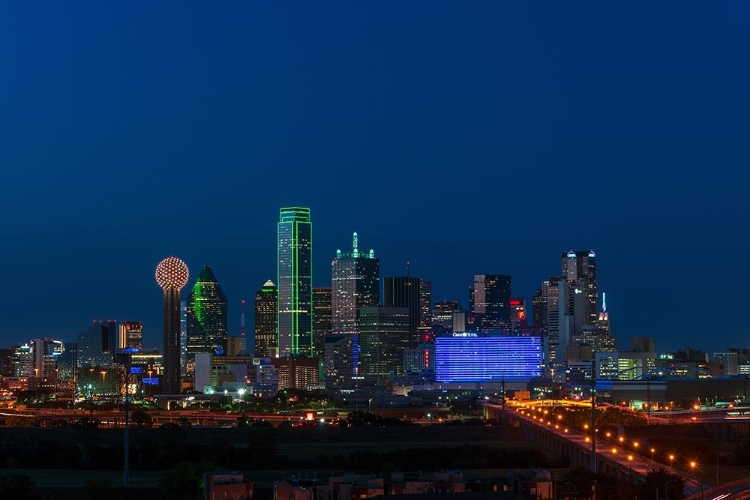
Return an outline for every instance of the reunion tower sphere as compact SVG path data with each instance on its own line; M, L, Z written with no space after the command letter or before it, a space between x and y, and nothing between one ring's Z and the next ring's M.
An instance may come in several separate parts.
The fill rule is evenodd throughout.
M175 289L179 290L187 284L189 276L187 265L181 260L175 257L168 257L159 263L156 269L155 277L157 282L162 289Z

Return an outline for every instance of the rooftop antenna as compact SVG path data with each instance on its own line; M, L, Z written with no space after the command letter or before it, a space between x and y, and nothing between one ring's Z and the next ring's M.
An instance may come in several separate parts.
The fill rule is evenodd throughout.
M245 306L246 302L243 298L241 301L241 328L240 335L243 339L245 336L245 325L246 327L245 318Z
M407 277L410 277L410 261L408 261L406 262L407 266Z

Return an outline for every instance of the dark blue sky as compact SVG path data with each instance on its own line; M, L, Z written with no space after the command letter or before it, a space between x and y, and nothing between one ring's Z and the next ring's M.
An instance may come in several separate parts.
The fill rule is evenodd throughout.
M119 4L95 2L0 3L0 245L5 285L0 290L0 346L46 335L70 340L94 318L142 319L147 346L161 346L161 292L154 280L155 264L170 254L186 260L194 280L203 264L211 265L229 297L232 334L239 332L239 302L276 274L275 235L279 206L311 206L314 236L314 285L330 285L330 259L358 230L361 247L376 249L383 276L403 274L408 259L414 274L433 280L436 300L462 296L475 273L511 274L514 294L530 298L546 276L559 273L559 254L566 249L595 249L598 257L600 290L607 292L614 330L624 348L633 335L655 336L659 351L689 346L715 351L738 345L750 346L745 310L748 302L748 179L750 123L750 7L744 2L599 5L594 2L312 2L142 2Z

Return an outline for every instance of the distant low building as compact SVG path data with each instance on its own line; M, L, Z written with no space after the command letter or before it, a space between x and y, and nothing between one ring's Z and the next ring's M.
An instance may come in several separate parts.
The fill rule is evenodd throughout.
M248 500L253 498L253 483L246 481L243 474L236 472L210 472L205 474L204 491L204 500Z

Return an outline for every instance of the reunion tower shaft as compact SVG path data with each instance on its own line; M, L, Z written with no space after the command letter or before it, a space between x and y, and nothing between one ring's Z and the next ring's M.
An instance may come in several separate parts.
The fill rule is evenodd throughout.
M157 266L156 273L156 280L163 290L163 338L164 342L163 357L164 373L161 386L161 392L165 394L179 394L182 388L180 359L181 307L180 294L182 289L188 281L188 268L184 262L174 257L168 257Z

